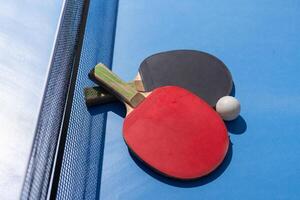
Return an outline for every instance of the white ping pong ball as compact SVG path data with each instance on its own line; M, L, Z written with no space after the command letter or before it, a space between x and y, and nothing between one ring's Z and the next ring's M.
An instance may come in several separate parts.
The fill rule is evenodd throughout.
M221 98L220 98L217 103L216 106L216 110L222 118L222 119L226 121L230 121L235 119L239 116L241 108L240 106L240 102L235 98L231 96L225 96Z

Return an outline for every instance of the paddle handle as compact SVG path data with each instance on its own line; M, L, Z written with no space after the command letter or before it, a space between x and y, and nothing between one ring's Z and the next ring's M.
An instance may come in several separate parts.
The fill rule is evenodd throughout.
M90 87L84 88L84 92L85 100L87 106L92 106L104 104L116 101L118 100L115 96L111 94L106 90L103 87L97 86L93 87ZM133 82L128 82L127 84L133 88L135 88L135 83Z
M90 107L90 106L101 105L101 104L110 103L118 100L116 97L108 92L103 88L99 86L95 86L97 87L92 87L84 88L84 93L86 105Z
M104 87L122 101L126 102L128 104L132 107L136 107L138 105L143 101L145 97L140 93L130 86L125 82L122 80L115 74L110 70L104 65L104 64L100 63L95 66L93 73L94 73L94 75L95 79L101 83L103 87Z

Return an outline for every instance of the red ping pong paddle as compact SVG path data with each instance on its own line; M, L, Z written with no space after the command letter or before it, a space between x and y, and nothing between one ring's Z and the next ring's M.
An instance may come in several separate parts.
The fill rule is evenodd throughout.
M129 86L102 64L98 64L91 73L98 82L98 83L125 103L127 107L127 115L124 121L123 128L123 137L129 149L141 160L156 171L166 176L184 180L196 179L210 173L220 165L224 158L228 149L229 144L229 140L226 128L223 121L220 117L206 102L187 90L176 86L169 86L159 87L146 94L141 93Z

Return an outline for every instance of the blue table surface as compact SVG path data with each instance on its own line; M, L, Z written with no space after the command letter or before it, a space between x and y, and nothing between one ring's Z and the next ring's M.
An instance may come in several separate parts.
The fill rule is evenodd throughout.
M0 0L0 100L0 199L10 200L19 198L24 180L32 145L40 106L47 76L48 66L55 38L55 34L58 23L63 1L28 1L12 0L10 1Z
M209 0L191 0L185 1L167 0L163 1L157 0L133 0L131 1L120 1L118 14L113 63L113 71L117 73L124 79L128 81L135 77L139 65L144 58L157 52L175 49L194 49L208 52L220 58L228 67L232 73L235 85L235 96L240 100L242 107L241 116L236 120L227 124L232 146L223 164L214 173L198 181L184 183L170 180L153 172L135 159L131 157L122 138L122 127L123 119L118 112L108 112L100 194L100 199L298 199L300 195L299 185L300 181L300 105L300 83L299 79L300 69L300 1L294 0L279 1L281 0L244 1L234 0L225 1ZM121 109L121 104L114 104Z

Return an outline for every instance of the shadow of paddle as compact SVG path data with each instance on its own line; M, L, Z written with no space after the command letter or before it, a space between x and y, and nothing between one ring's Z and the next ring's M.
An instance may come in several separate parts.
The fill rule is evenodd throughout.
M93 106L89 108L88 107L88 112L92 115L97 115L103 113L112 112L123 118L125 118L126 114L126 108L124 104L120 102L116 101L117 102L107 103L100 106Z
M129 150L130 155L135 163L146 173L156 179L160 181L169 185L175 186L177 187L188 188L200 186L207 184L213 181L223 174L226 169L229 165L232 159L232 153L233 155L232 148L232 143L230 143L228 151L224 160L220 166L215 170L211 173L201 178L189 181L184 181L171 178L162 175L156 172L145 164L139 159Z
M234 82L233 82L231 91L229 95L235 97L235 86Z

